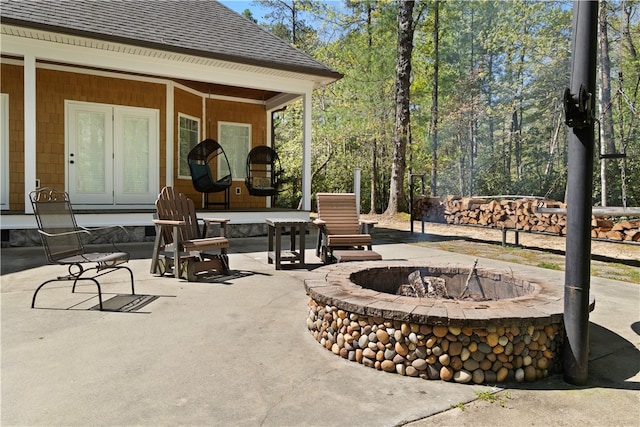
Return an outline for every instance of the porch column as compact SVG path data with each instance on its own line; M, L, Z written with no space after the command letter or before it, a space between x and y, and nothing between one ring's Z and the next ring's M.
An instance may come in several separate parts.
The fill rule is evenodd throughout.
M311 211L311 133L312 125L311 121L312 117L312 112L311 91L304 93L303 100L303 148L302 171L302 210Z
M273 136L273 111L267 109L266 114L266 127L265 144L270 147L277 149L274 145ZM266 197L266 207L271 209L273 197Z
M165 152L166 159L165 164L166 168L165 185L170 187L174 185L174 177L173 173L174 169L174 93L174 86L173 82L168 82L166 86L166 137L165 146L166 154Z
M30 202L29 193L36 189L36 86L36 60L35 55L25 54L23 58L24 86L24 189L24 197L25 213L30 214L34 213Z

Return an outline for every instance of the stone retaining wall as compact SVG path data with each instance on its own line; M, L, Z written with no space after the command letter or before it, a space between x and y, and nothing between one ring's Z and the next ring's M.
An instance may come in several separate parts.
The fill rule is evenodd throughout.
M537 380L561 370L561 348L563 341L563 327L560 322L543 326L489 326L485 328L477 328L419 324L385 319L348 312L333 306L325 305L310 298L307 326L314 337L322 346L343 358L383 371L427 379L450 381L461 383L490 384L513 380L520 382Z
M475 268L475 274L488 290L492 283L488 279L527 291L512 295L496 293L493 300L478 302L458 299L422 298L395 295L395 290L402 283L392 277L391 271L399 272L401 277L412 271L425 271L454 280L447 283L460 296L455 277L470 277L468 267L434 261L369 261L328 265L314 270L305 281L305 289L310 300L306 322L308 329L322 346L343 358L377 369L402 375L463 383L491 384L507 381L533 381L560 371L562 366L562 346L564 342L563 309L563 285L542 276L493 269ZM590 311L595 308L595 299L590 295Z
M125 227L126 233L121 232L113 234L111 231L95 231L91 240L84 240L85 244L123 243L136 242L153 242L155 238L155 229L151 226L139 226L135 227ZM5 248L9 247L40 246L41 242L40 235L36 229L23 229L19 230L3 230L3 238L1 247ZM227 236L231 238L245 237L266 236L268 231L266 224L258 223L254 224L227 224ZM215 236L218 231L212 230L210 235Z

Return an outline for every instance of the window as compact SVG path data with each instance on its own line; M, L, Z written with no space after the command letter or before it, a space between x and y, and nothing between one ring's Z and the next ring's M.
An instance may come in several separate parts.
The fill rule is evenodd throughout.
M0 168L0 209L9 209L9 128L9 115L8 94L0 94L0 157L1 161Z
M218 141L224 150L231 167L232 176L234 180L244 180L246 177L246 161L251 145L251 124L224 122L218 122ZM219 173L218 179L224 177ZM222 170L219 163L218 171Z
M188 153L198 144L200 137L200 119L192 117L179 113L178 142L178 177L181 178L190 179L190 171L188 163Z

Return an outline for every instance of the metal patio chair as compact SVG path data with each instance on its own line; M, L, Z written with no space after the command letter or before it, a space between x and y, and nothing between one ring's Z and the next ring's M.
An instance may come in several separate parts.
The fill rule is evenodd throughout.
M277 195L280 190L282 182L282 168L279 157L276 152L270 146L262 145L253 148L248 154L246 162L246 176L245 183L250 195L267 197Z
M170 272L177 278L185 278L189 281L195 281L203 273L217 272L224 275L229 274L229 268L227 252L229 242L225 235L228 219L212 218L203 218L204 228L200 229L193 201L177 191L172 187L164 187L156 202L156 213L154 221L156 229L156 236L150 273L163 275ZM220 224L220 237L207 237L208 227L212 224Z
M120 226L92 228L79 227L76 222L68 194L51 188L44 188L30 193L30 197L42 242L48 261L53 264L64 265L68 267L68 274L43 282L36 290L33 296L31 307L34 308L36 297L41 288L47 284L56 281L73 281L72 294L74 292L79 281L90 281L96 284L98 290L99 308L103 310L102 292L98 277L115 271L124 270L128 271L131 282L131 294L135 295L133 271L128 267L121 265L128 262L130 257L128 253L119 251L114 247L114 252L86 252L82 240L83 236L92 236L97 230L114 229L125 230Z
M229 209L230 199L229 193L232 182L231 168L225 152L221 145L215 140L208 138L197 144L188 154L188 163L194 188L205 195L205 209L208 209L210 205L222 205L225 209ZM224 202L209 202L209 193L224 192ZM221 178L215 179L216 170Z

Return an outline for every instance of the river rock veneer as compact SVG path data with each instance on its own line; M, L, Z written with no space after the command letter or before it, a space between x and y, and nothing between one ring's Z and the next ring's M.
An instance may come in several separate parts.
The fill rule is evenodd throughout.
M330 265L314 270L313 277L304 281L309 300L307 328L322 346L343 358L383 371L428 379L480 384L510 381L534 381L560 371L562 364L561 354L564 337L563 316L563 285L515 275L511 272L477 268L470 274L471 268L454 265L443 266L403 261L375 261ZM396 295L399 287L406 283L408 275L417 271L424 276L444 278L449 295L482 295L481 300L460 299L424 298ZM595 303L592 299L589 304L592 310Z

